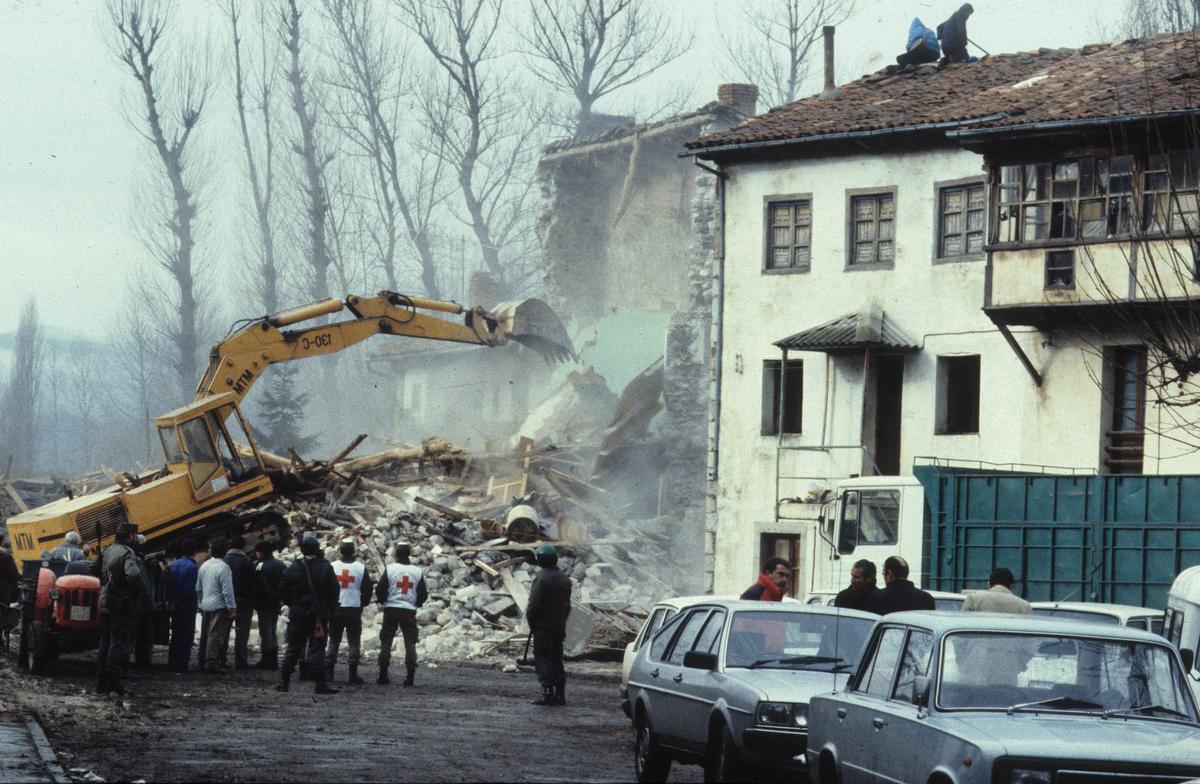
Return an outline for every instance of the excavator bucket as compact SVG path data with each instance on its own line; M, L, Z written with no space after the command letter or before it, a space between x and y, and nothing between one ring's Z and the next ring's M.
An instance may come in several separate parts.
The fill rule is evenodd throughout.
M558 363L576 359L572 344L564 326L552 309L541 299L532 298L501 303L492 311L500 322L507 338L526 345L551 363Z

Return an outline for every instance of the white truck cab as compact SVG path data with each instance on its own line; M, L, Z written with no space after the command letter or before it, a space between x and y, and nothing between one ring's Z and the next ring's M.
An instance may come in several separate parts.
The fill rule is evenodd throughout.
M811 558L810 582L806 592L809 597L834 595L848 585L850 568L860 559L872 560L878 570L880 587L884 560L898 554L908 562L910 569L909 579L918 586L922 583L922 552L925 502L922 484L916 478L901 476L872 476L845 479L838 482L833 497L824 503L817 517L819 537L813 537L814 549Z
M1195 566L1182 571L1174 581L1169 593L1167 606L1164 617L1163 634L1179 651L1183 660L1193 694L1200 700L1200 664L1197 660L1197 653L1200 649L1200 566Z

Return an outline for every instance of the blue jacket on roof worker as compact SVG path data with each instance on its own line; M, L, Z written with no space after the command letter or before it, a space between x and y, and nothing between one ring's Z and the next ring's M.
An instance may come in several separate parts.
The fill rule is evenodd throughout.
M942 52L935 31L925 26L920 19L914 17L909 29L904 54L897 56L896 61L899 66L916 65L935 62Z

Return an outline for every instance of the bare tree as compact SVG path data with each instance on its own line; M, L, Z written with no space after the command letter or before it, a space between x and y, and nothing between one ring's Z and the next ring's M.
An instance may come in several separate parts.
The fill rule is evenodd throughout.
M1183 32L1195 29L1200 25L1200 0L1126 0L1124 11L1124 20L1125 34L1129 37L1145 37L1164 32Z
M445 185L445 157L424 149L403 143L403 119L411 108L405 50L388 35L376 3L366 0L324 0L325 9L341 44L334 54L338 69L338 84L344 97L346 121L343 129L351 143L362 153L370 167L373 199L383 231L371 232L374 252L383 268L389 289L398 290L397 248L402 230L412 249L423 289L429 297L441 298L432 234L435 211L448 195Z
M779 106L796 100L810 71L810 57L821 38L823 26L840 24L856 13L858 0L752 0L741 7L745 29L739 34L721 34L728 61L743 81L757 85L762 99L769 106Z
M333 157L321 148L317 118L318 104L311 95L313 86L303 65L302 48L305 43L301 28L302 15L295 0L287 0L281 11L281 27L285 49L289 55L286 77L290 87L292 108L295 115L299 132L299 140L292 145L303 164L302 178L305 201L308 264L310 269L309 292L314 299L329 296L328 271L331 262L327 238L327 225L329 206L325 185L325 168Z
M153 418L164 410L169 398L164 387L158 361L161 351L162 336L155 329L156 318L141 305L152 294L135 282L130 289L130 294L113 341L114 356L125 382L123 386L126 394L118 399L115 404L128 430L136 433L129 446L130 454L139 453L146 462L153 461L161 450L154 436Z
M36 425L42 390L43 368L45 356L44 337L38 318L36 303L31 297L24 303L19 320L13 352L13 362L8 378L3 401L6 461L11 458L12 471L18 474L31 472L36 466L37 442L40 430Z
M259 7L260 13L257 28L259 35L257 58L251 75L247 76L246 55L240 28L242 9L237 0L227 0L223 10L230 24L233 60L234 96L246 167L246 173L256 216L259 262L254 277L260 300L268 313L277 311L280 307L278 267L272 218L275 183L275 122L273 118L275 79L280 64L273 54L274 48L268 41L265 5ZM251 91L252 105L248 106L247 89ZM251 130L252 116L257 125Z
M414 32L428 51L443 80L430 80L421 97L428 137L436 144L435 151L455 170L466 213L457 216L472 229L485 267L508 292L518 291L532 275L532 265L517 266L529 257L509 259L504 256L531 218L530 199L534 181L533 172L544 112L531 96L522 96L505 76L504 66L498 59L494 44L501 20L500 0L394 0L400 9L402 22Z
M528 46L531 71L541 80L556 90L569 94L578 102L577 127L586 128L596 102L605 96L648 77L683 54L692 44L694 36L683 37L673 23L648 0L530 0L527 32L523 36Z
M159 48L170 25L170 3L153 4L144 0L109 0L109 20L115 31L114 50L139 85L144 110L142 134L153 146L169 188L170 216L166 223L170 239L157 245L157 262L172 277L178 306L171 330L174 357L172 361L179 385L186 395L192 390L198 376L200 345L197 328L200 306L197 283L198 263L195 255L197 208L190 172L192 157L188 146L205 106L210 87L204 61L176 59L172 87L163 91L156 80L156 69L163 60ZM165 111L160 107L165 100L176 105Z

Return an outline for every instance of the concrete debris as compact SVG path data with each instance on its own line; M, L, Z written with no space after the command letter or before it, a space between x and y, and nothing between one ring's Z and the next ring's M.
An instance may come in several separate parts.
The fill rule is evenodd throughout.
M273 469L288 474L287 489L265 507L290 522L292 538L279 555L286 561L298 556L299 536L311 531L330 549L347 537L354 540L371 574L378 576L398 541L411 542L413 562L424 569L431 598L416 614L421 631L418 654L425 663L518 655L529 634L523 616L534 574L532 552L542 542L553 542L560 552L560 567L573 581L573 607L564 651L571 656L615 656L634 635L651 604L671 589L645 573L664 560L668 543L666 536L642 536L616 522L605 492L579 476L591 467L595 454L581 447L560 449L523 439L522 448L511 454L471 455L433 438L419 448L393 450L369 456L317 463L294 459L273 463ZM368 660L378 654L382 614L373 603L363 614L362 655ZM498 498L488 492L493 477L522 476L528 492L517 498ZM518 506L520 518L538 517L540 525L504 531L509 512Z

